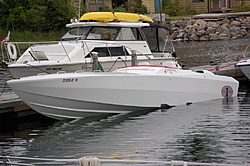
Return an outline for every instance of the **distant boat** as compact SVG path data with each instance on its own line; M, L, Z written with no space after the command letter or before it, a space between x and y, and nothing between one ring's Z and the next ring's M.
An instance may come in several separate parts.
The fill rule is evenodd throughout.
M224 98L237 97L239 82L230 77L215 75L209 71L201 70L194 71L188 70L184 70L174 67L146 65L133 66L123 67L113 72L86 72L80 71L73 73L43 74L36 76L26 77L18 79L14 79L7 82L8 84L21 99L32 108L38 112L46 116L57 119L80 118L103 115L125 113L133 111L150 110L188 104L210 100Z
M247 50L250 45L250 43L246 48L243 54L243 56L245 59L246 60L242 60L237 63L237 65L241 70L246 77L250 80L250 59L247 59L245 55L245 54Z
M237 65L246 77L250 80L250 59L246 59L248 60L243 60L238 63L237 64Z
M150 63L156 65L162 65L165 63L172 64L172 67L180 67L176 60L176 55L169 34L168 29L165 27L153 24L151 18L146 16L130 13L95 12L93 13L86 13L80 18L81 22L77 21L66 25L66 27L72 28L62 37L62 41L54 43L53 42L45 43L47 42L38 43L29 47L18 59L17 56L17 52L15 44L19 44L21 42L8 42L7 57L3 57L3 60L7 58L8 60L2 62L2 66L8 69L14 78L36 75L43 72L48 74L55 73L59 71L73 72L77 70L91 71L92 65L93 52L98 54L100 69L106 71L112 71L120 67L130 65L132 50L137 54L138 63Z

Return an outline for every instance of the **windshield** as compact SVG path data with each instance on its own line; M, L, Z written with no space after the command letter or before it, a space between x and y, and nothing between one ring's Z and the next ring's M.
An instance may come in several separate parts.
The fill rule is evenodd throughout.
M90 32L86 38L87 39L95 39L110 40L114 40L114 36L115 37L117 33L120 28L110 27L93 27Z
M62 40L66 40L83 39L87 36L86 35L91 28L92 27L78 27L80 28L76 28L72 29L65 34L62 38Z
M161 51L168 52L174 52L174 49L172 44L171 39L168 33L169 32L162 28L144 27L143 30L145 35L147 39L148 44L152 52L163 52Z

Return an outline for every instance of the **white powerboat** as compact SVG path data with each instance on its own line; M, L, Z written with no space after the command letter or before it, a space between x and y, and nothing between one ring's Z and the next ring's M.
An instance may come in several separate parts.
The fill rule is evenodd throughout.
M250 59L246 59L248 60L242 60L238 63L237 64L237 65L246 77L250 80Z
M194 71L188 70L183 70L175 67L144 65L135 66L123 67L112 72L88 72L78 71L74 73L66 73L60 72L57 74L41 74L37 76L25 77L18 79L14 79L7 82L8 84L25 103L38 112L45 115L56 119L75 118L79 118L102 115L109 114L116 114L149 109L167 108L175 106L210 100L216 99L233 97L237 96L239 82L230 77L214 75L212 72L201 70Z
M29 47L18 59L17 56L17 50L15 45L19 42L11 42L7 43L7 55L1 59L9 59L5 61L2 61L2 65L7 68L14 78L36 75L42 72L49 74L58 72L59 71L74 72L77 70L91 71L93 52L97 52L100 68L100 70L108 71L112 71L120 67L130 65L132 51L136 51L138 62L139 64L148 63L157 65L161 65L165 62L169 62L173 67L180 67L176 61L176 55L169 34L168 29L165 27L153 24L150 18L144 19L131 19L138 14L102 12L102 13L94 12L96 13L88 13L81 18L82 22L77 21L65 26L71 28L62 38L62 41L52 44L38 43ZM122 19L101 20L104 18L109 18L113 15L116 18L122 14ZM95 20L103 22L90 22L95 16L103 18ZM146 16L139 15L139 18L145 18ZM128 15L128 19L124 16ZM131 20L134 22L129 22Z

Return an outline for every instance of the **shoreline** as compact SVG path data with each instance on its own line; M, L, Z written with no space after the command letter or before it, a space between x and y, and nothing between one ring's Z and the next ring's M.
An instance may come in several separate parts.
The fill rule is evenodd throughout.
M175 20L162 24L168 27L170 32L172 41L206 41L221 40L225 40L243 38L250 38L250 12L240 12L238 13L231 13L209 14L202 14L189 17L182 20Z

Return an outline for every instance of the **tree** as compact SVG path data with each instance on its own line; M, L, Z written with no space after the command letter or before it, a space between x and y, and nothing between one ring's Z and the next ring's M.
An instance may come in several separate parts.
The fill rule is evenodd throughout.
M3 0L0 4L0 12L2 17L0 17L0 26L2 29L15 30L24 31L22 30L37 31L59 30L64 28L66 23L68 23L71 18L76 14L73 6L69 2L65 2L65 0Z

